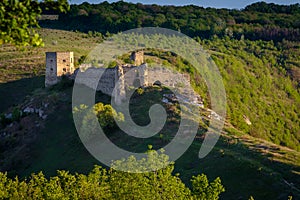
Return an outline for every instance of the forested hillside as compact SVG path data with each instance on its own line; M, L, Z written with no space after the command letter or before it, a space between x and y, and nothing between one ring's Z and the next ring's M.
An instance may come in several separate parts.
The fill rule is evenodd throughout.
M221 71L226 90L228 109L227 117L233 126L253 136L266 139L278 144L300 150L299 142L300 140L300 118L299 111L300 105L299 80L294 79L290 76L291 68L299 71L299 64L292 65L294 57L299 59L299 44L295 44L295 48L287 48L285 42L281 43L276 46L273 42L259 41L243 41L228 39L219 39L215 38L214 40L205 40L200 42L208 49L213 49L211 52L212 57ZM280 60L285 54L287 57L282 63ZM246 119L251 120L251 125L246 123Z
M299 4L287 6L273 4L269 4L262 2L253 4L248 6L242 10L219 9L198 7L193 5L180 7L172 6L146 5L129 3L120 1L109 4L107 1L99 4L90 4L86 2L79 5L71 5L71 10L66 14L61 14L58 21L44 21L40 24L45 27L51 27L88 32L89 31L97 31L104 34L107 32L113 33L139 27L162 27L180 31L185 34L191 37L199 36L202 38L209 38L215 35L221 37L228 36L238 39L242 38L254 40L262 39L267 40L280 41L284 39L296 41L300 41L300 9ZM50 11L44 11L45 14L53 14L56 12Z

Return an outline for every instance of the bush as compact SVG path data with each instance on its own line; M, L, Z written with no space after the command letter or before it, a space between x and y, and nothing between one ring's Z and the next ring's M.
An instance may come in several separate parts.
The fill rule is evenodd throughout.
M144 89L142 88L138 88L137 91L138 94L141 95L144 93Z
M6 126L8 123L8 119L6 118L4 113L1 113L0 116L0 122L2 126Z
M80 64L84 63L85 60L87 56L85 55L84 55L80 56L80 58L78 60L78 65L82 65Z
M111 105L105 105L102 103L96 103L93 108L88 108L88 106L84 105L83 104L78 107L74 107L73 110L73 114L75 114L78 120L82 122L81 127L81 133L84 138L88 140L94 137L94 134L96 134L96 127L98 126L97 122L100 124L101 128L105 131L109 130L111 131L117 128L117 126L116 121L120 121L118 122L124 121L124 115L120 112L118 113L113 109ZM94 120L96 115L97 121Z
M19 108L15 107L12 112L12 121L19 121L21 117L21 112Z

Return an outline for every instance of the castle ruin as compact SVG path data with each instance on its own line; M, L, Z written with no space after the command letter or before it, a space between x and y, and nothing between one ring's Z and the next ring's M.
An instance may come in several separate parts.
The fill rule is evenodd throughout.
M147 66L146 64L141 64L143 65L137 66L125 65L117 66L113 68L100 68L90 67L83 71L79 69L75 70L76 78L76 84L82 84L97 91L100 91L105 94L112 96L113 91L117 85L118 88L116 88L117 92L120 96L125 96L125 90L131 86L135 87L146 86L148 85ZM100 75L102 77L99 79Z
M45 86L48 87L54 85L59 82L61 76L65 75L69 75L73 74L74 70L74 57L73 52L46 52L46 65L45 82Z
M126 91L131 87L150 86L159 81L164 86L171 88L175 88L180 91L180 93L185 100L186 101L203 104L200 96L193 91L190 86L190 76L187 74L182 74L167 68L155 67L148 67L146 63L144 63L144 52L133 52L130 57L134 64L117 65L115 68L98 68L90 66L85 69L83 66L75 71L74 70L73 52L46 52L46 77L45 86L48 87L55 84L59 81L59 77L65 74L70 75L74 73L76 76L76 84L81 84L110 96L114 96L113 91L115 90L117 96L121 98L121 99L126 96Z

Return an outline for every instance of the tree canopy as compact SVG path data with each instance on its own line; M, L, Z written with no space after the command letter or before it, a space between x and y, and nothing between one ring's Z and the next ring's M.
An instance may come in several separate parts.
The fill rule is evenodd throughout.
M66 12L70 9L67 0L56 0L58 1L50 0L46 0L42 2L35 0L2 0L0 3L0 44L6 43L10 43L19 46L42 46L43 43L41 38L34 28L39 27L38 18L42 12L42 8L46 10L55 10L59 12Z
M213 200L219 199L219 194L225 191L220 178L216 178L213 182L209 182L207 177L203 174L192 177L191 181L192 185L192 190L185 186L178 174L172 175L174 167L172 163L164 169L146 173L130 173L139 161L132 157L115 162L114 166L122 166L127 168L128 172L117 171L112 168L108 170L99 166L95 166L93 170L88 175L80 174L71 174L67 171L57 171L57 175L48 179L42 173L34 174L28 179L22 181L17 178L13 179L8 178L6 173L0 172L0 198L3 199L190 199ZM161 161L165 161L166 155L158 153L152 150L148 150L146 159L142 161L145 165L150 166Z
M151 5L136 4L119 1L112 3L104 2L97 4L90 4L86 2L79 5L72 5L69 12L61 15L59 20L53 21L41 21L42 26L47 27L81 31L85 32L92 31L97 31L104 34L108 31L114 33L140 27L162 27L180 31L185 34L191 37L199 37L208 39L216 35L220 37L228 37L239 39L241 38L255 40L261 39L266 40L280 41L283 39L299 41L300 35L300 9L299 4L287 5L279 5L271 3L270 4L262 2L252 4L242 10L228 9L204 8L193 5L179 6L162 6L153 4Z
M82 123L81 127L83 135L82 136L86 139L91 139L93 136L93 131L89 131L94 128L98 125L93 123L96 121L90 120L96 116L101 127L105 130L110 130L110 131L117 128L116 124L115 119L120 122L120 121L124 121L124 115L120 112L116 112L116 110L110 105L109 104L105 105L104 104L100 102L101 103L97 103L92 107L94 108L88 108L86 105L82 104L78 107L74 107L73 111L74 115L77 115Z

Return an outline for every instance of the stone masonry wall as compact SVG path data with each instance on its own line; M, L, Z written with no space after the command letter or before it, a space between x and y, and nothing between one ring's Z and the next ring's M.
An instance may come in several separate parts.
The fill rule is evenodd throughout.
M126 96L126 90L130 87L151 86L158 80L162 85L171 88L169 89L175 88L182 96L182 98L188 101L195 102L199 101L200 97L192 89L190 85L190 77L186 74L182 74L167 68L155 67L148 67L147 64L143 64L143 51L138 52L132 52L131 59L135 61L135 65L129 65L117 66L113 68L102 68L88 67L86 70L82 71L77 70L76 77L76 83L82 84L108 95L113 96L113 89L121 98ZM46 87L56 84L62 75L67 74L73 74L74 70L74 63L73 52L46 52L46 78L45 83ZM118 85L115 84L119 81Z
M57 76L61 76L67 74L72 74L74 71L74 63L73 52L57 52Z
M103 93L108 95L112 95L112 92L115 86L115 84L118 79L118 69L116 68L98 68L92 67L87 69L83 72L77 72L76 83L85 85L95 90L103 92ZM101 77L100 81L99 79L100 75Z
M162 85L171 88L169 89L175 88L185 101L196 102L202 101L201 100L200 96L194 92L190 85L190 79L189 75L179 73L170 69L164 68L147 67L147 64L144 64L140 66L123 66L112 68L95 68L93 67L89 68L79 76L78 75L76 79L76 83L83 84L91 88L104 93L111 96L117 82L119 81L118 87L114 90L122 97L126 95L125 92L129 87L149 86L153 85L156 81L160 81ZM101 75L102 75L101 79L97 82Z
M122 68L124 76L124 82L125 88L132 87L132 86L137 87L144 86L148 85L147 70L147 65L145 64L143 64L139 66L123 66Z
M149 67L147 71L148 73L148 85L151 85L158 81L164 86L171 88L169 89L175 88L177 89L179 94L181 94L184 99L191 102L197 102L201 99L199 95L195 93L190 84L190 76L187 74L182 74L176 71L167 68Z
M56 56L56 52L46 52L46 64L45 81L45 86L48 87L57 83L58 82L57 77L57 69Z
M74 61L73 52L46 52L46 67L45 86L48 87L57 83L62 75L69 75L73 74L74 70Z

